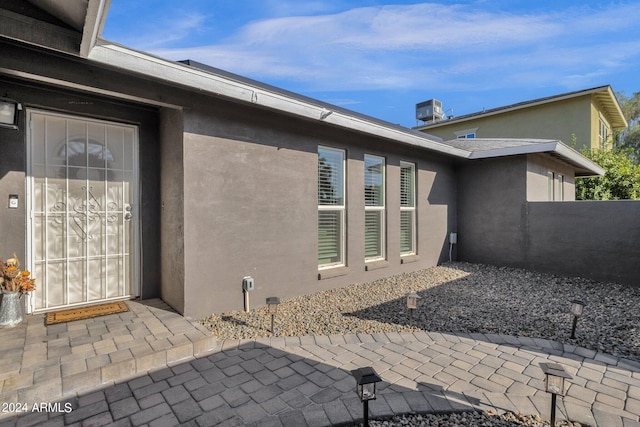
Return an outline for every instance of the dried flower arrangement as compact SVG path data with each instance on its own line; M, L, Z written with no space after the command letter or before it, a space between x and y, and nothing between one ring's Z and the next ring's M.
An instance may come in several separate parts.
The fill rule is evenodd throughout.
M14 253L12 258L6 260L6 263L0 258L0 289L7 292L14 292L19 291L22 295L35 290L35 279L30 277L31 273L27 270L19 271L20 263L17 257Z

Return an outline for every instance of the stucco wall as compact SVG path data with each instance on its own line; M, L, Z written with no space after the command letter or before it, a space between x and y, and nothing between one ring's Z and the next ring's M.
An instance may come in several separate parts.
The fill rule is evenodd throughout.
M640 201L630 201L583 201L552 203L548 202L536 202L528 203L527 216L527 226L530 237L528 246L523 254L524 267L566 275L587 277L602 281L613 281L640 287Z
M603 281L611 281L640 286L640 201L561 201L549 202L524 200L523 177L544 163L529 162L528 167L523 157L496 159L479 163L475 161L462 164L460 168L458 202L458 260L463 261L522 268L571 276L581 276ZM537 184L546 190L546 179ZM530 180L526 185L531 185L535 181Z
M256 289L250 293L250 307L263 306L268 296L286 298L436 265L448 256L447 232L455 230L455 183L453 162L448 159L397 147L389 142L350 133L327 126L227 103L207 101L202 103L196 102L185 115L184 154L184 175L185 315L197 317L232 309L243 310L242 278L248 274L255 279ZM347 158L347 244L346 265L337 276L324 272L319 280L317 261L317 145L345 149ZM385 156L387 168L387 262L383 268L365 270L364 253L364 153ZM418 256L414 262L401 264L399 250L400 160L417 161Z
M460 166L458 180L458 259L471 262L509 264L518 262L520 258L518 253L526 243L522 230L524 213L524 204L527 191L526 186L527 161L525 156L512 157L465 162Z
M494 115L482 118L466 120L458 123L454 122L426 129L425 132L448 140L456 138L456 131L472 129L477 128L476 138L502 137L509 138L529 138L558 139L571 146L573 142L571 134L575 134L576 144L578 151L585 145L589 146L594 140L597 144L597 120L595 124L595 134L592 133L592 118L591 95L584 96L514 111Z
M329 125L272 113L249 104L243 106L166 85L163 81L146 80L131 72L73 57L47 53L27 46L1 41L3 67L22 75L44 76L48 82L59 81L65 88L49 86L30 97L11 83L3 86L8 95L30 106L72 114L137 124L140 128L142 283L144 297L160 295L182 313L195 317L217 311L243 308L242 276L253 275L257 289L251 295L251 306L263 305L267 296L287 297L429 267L448 258L447 232L456 230L455 168L451 159L354 132L347 132ZM344 148L347 153L347 267L342 275L318 280L317 261L317 145ZM388 263L382 268L365 271L363 224L363 162L364 152L386 157L388 190L387 241ZM418 258L402 265L399 254L399 166L401 160L417 162ZM4 156L0 156L0 196L17 193L24 202L24 133L2 130L0 136ZM4 212L1 222L4 243L23 257L25 245L25 213L22 209ZM69 87L105 94L95 97ZM163 105L155 109L144 104Z
M549 201L548 182L548 172L551 171L555 174L561 174L563 177L563 201L571 201L575 200L575 183L574 170L565 163L547 156L540 154L529 154L527 157L527 201Z
M183 143L183 115L181 110L163 108L160 112L160 168L162 172L160 180L161 190L160 214L161 222L161 231L158 237L162 255L162 261L158 267L161 274L161 294L164 301L179 311L184 311L184 264L185 260L184 247L184 166Z

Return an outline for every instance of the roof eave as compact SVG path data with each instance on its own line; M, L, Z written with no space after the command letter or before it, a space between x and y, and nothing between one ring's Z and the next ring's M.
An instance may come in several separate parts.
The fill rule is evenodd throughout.
M104 26L106 19L108 10L110 6L111 0L89 0L86 13L84 27L83 25L82 38L80 48L80 56L85 58L89 57L91 51L96 44Z
M615 95L610 85L607 85L585 90L523 102L496 108L481 112L472 113L451 119L443 120L438 122L417 126L412 129L420 131L446 126L453 123L462 123L473 120L479 119L541 105L573 98L580 96L595 95L601 94L607 97L608 102L603 102L603 106L607 109L611 122L611 126L615 129L625 129L628 125L626 120Z
M571 148L561 143L558 143L554 151L559 156L576 167L576 177L604 176L606 172L603 168L598 165Z
M456 157L467 158L470 152L455 148L429 138L424 134L397 126L385 125L357 114L349 115L348 110L327 108L326 104L318 105L303 99L272 91L267 88L235 80L177 62L171 61L125 47L99 38L90 52L87 59L131 73L139 74L147 78L156 79L170 85L174 85L219 97L223 97L258 107L274 110L291 115L395 141L399 143Z
M472 151L468 159L480 159L509 156L552 151L556 148L556 141L546 143L542 144L506 147L477 151Z
M616 130L620 129L624 129L628 127L628 123L620 106L616 96L611 87L612 86L607 86L606 94L601 91L593 94L608 112L611 127Z
M478 151L472 151L468 159L482 159L518 155L535 154L533 153L548 154L558 158L574 167L575 177L603 176L606 171L598 165L571 148L567 146L560 141L549 140L548 142L519 146L507 147Z

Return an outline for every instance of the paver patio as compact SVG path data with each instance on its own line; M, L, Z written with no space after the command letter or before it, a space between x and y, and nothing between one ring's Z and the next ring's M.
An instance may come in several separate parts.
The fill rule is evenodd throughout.
M30 316L23 326L0 330L0 362L4 368L0 376L0 400L5 406L0 425L147 425L226 425L323 426L353 423L362 418L362 405L355 394L355 382L349 371L364 366L371 366L382 376L378 398L369 405L373 418L408 412L443 412L473 410L538 414L547 419L550 412L550 396L544 392L544 377L538 363L551 361L562 364L573 377L564 398L558 400L558 419L570 419L594 426L640 426L640 363L548 340L496 335L429 333L356 334L326 337L282 337L218 342L198 325L174 313L158 299L150 305L130 301L131 312L61 325L45 327L39 316ZM15 413L9 410L9 403L26 403L27 413ZM33 412L33 404L48 403L50 412Z

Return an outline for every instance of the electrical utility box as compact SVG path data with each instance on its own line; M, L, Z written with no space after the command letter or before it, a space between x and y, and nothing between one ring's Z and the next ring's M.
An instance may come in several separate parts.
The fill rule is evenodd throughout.
M246 292L253 291L255 287L254 279L250 276L247 276L243 278L242 285L243 291Z
M442 107L442 102L436 99L432 99L416 104L416 119L422 121L427 122L431 122L438 121L443 119L444 115Z

